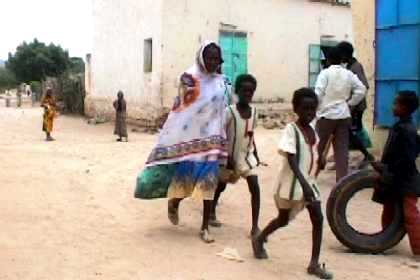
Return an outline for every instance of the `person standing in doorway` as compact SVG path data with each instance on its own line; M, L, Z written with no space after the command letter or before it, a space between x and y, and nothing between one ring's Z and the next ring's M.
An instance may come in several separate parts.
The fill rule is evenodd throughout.
M117 140L118 142L122 142L122 140L123 136L126 140L127 143L128 141L128 137L126 121L126 111L127 107L123 92L119 91L117 95L117 100L114 101L113 106L116 112L114 135L118 135L119 138Z
M360 136L364 131L363 120L363 115L367 107L366 95L357 105L353 107L351 112L352 118L352 123L350 133L350 143L351 147L360 151L364 156L364 160L359 164L359 168L367 165L369 161L373 161L374 158L367 150L366 142L370 142L369 138L367 138L367 141L363 141ZM368 90L369 86L367 78L363 67L361 63L353 56L354 52L353 46L350 42L343 41L337 45L342 55L342 60L345 64L348 70L354 73Z
M318 150L319 155L318 164L319 170L323 170L326 164L325 151L328 147L329 141L332 141L336 166L336 180L338 181L348 174L349 142L349 134L351 123L351 107L356 106L365 96L366 92L366 88L356 75L342 66L341 52L337 47L333 47L329 51L327 58L331 66L320 73L315 86L315 91L319 99L320 105L317 114L318 119L316 129L320 139Z

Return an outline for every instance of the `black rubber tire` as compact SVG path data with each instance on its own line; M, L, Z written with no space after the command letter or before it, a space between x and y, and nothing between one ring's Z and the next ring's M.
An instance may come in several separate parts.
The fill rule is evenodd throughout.
M406 234L403 223L403 210L399 204L395 202L395 215L393 221L390 226L380 232L373 234L369 234L360 232L355 229L347 222L346 211L348 203L357 192L370 188L374 188L375 181L374 172L369 170L362 170L348 176L339 182L331 193L327 203L327 216L328 222L334 234L339 241L354 252L374 254L381 253L397 245L403 238Z

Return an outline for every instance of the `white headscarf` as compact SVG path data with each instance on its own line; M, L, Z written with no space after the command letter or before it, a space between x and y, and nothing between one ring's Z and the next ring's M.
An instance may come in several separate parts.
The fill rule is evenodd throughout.
M208 73L205 67L203 53L206 47L212 44L218 45L212 41L205 41L197 53L196 62L191 68L186 71L199 81L199 94L197 99L181 110L173 110L169 115L160 133L157 146L153 150L147 161L148 166L160 164L176 163L182 161L204 161L208 160L209 156L216 159L226 156L226 135L224 129L224 113L226 104L225 97L226 87L223 75L217 73ZM183 98L183 95L177 98Z
M220 46L215 41L209 40L205 40L198 51L196 55L195 64L186 71L186 73L192 74L192 75L197 77L200 78L203 76L211 76L222 75L218 73L217 72L213 73L209 73L207 69L206 68L204 60L204 51L208 46L213 45L217 46L220 50ZM222 56L221 58L221 62L222 64L223 63Z

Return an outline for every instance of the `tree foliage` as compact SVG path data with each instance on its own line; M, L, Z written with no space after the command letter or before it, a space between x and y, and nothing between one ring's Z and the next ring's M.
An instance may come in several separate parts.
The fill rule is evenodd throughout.
M70 60L70 72L74 74L84 73L85 69L85 64L82 58L76 57L71 57Z
M72 64L71 60L67 51L63 50L61 46L52 44L47 45L34 38L34 41L29 43L24 42L18 46L16 51L13 55L9 53L9 57L6 63L6 67L15 74L16 78L20 82L39 81L44 80L47 76L52 77L57 77L69 69Z
M17 85L17 81L16 78L12 72L5 68L1 67L0 68L0 90L7 89L9 89Z

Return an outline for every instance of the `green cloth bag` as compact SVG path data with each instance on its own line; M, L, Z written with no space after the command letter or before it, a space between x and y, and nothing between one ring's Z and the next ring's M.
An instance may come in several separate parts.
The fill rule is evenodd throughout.
M365 147L366 148L370 148L372 147L372 143L368 133L364 127L363 126L362 130L357 132L356 134L357 136L361 141Z
M135 198L149 200L153 199L166 198L167 196L168 189L172 181L176 168L175 164L169 164L165 165L158 165L146 168L138 175L137 180L136 187L134 195Z
M356 132L356 137L361 141L365 148L372 148L372 143L368 133L366 129L363 126L362 130ZM350 145L350 149L353 150L358 150L352 145Z

